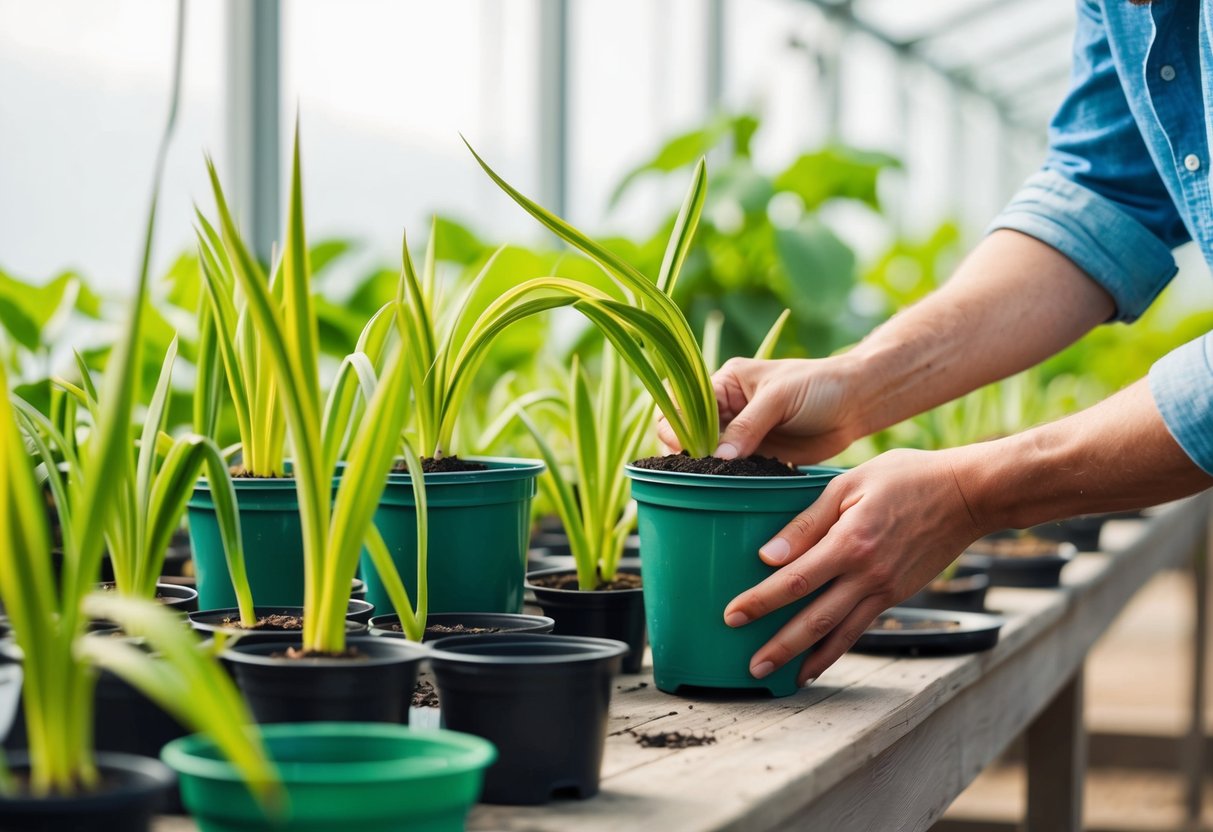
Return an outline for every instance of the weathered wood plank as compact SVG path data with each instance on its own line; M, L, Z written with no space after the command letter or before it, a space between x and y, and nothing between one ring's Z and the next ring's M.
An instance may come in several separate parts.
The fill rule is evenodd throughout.
M1086 745L1083 718L1083 675L1080 669L1029 726L1027 732L1027 760L1028 792L1026 826L1027 832L1081 832L1083 789L1086 765Z

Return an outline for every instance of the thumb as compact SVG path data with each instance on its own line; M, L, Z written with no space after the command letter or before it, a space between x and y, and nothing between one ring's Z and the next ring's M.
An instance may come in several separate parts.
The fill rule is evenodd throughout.
M782 406L778 396L766 391L761 391L743 407L741 411L729 422L722 434L715 455L723 460L745 457L754 453L768 433L783 421Z

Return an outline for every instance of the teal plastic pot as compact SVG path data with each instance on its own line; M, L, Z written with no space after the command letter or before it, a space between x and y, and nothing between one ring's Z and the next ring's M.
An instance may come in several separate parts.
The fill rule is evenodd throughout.
M732 599L776 571L759 560L758 549L821 494L828 482L842 469L818 467L803 468L806 477L729 477L646 470L628 466L625 472L632 481L632 495L638 504L638 527L644 559L646 619L657 688L674 694L684 687L743 689L765 689L777 697L795 693L799 657L764 679L754 679L748 671L752 655L816 594L737 629L724 625L723 610Z
M484 770L497 758L493 745L479 737L438 729L417 732L391 724L321 723L264 725L259 728L271 758L276 763L287 798L284 816L273 822L266 818L231 764L222 758L214 743L198 734L170 742L160 754L165 763L178 772L183 802L203 832L332 832L346 829L361 832L461 832L469 809L481 792Z
M236 492L248 578L255 603L261 606L302 606L304 596L302 533L295 482L292 478L233 479ZM218 609L238 606L230 578L214 506L207 480L200 479L188 504L188 524L195 566L200 609Z
M428 595L429 612L487 612L520 613L522 608L531 502L536 492L536 479L545 466L537 460L473 457L489 467L482 471L425 474L429 524ZM416 603L416 512L408 473L391 473L374 519L412 600ZM381 614L395 611L376 570L364 551L360 572L367 585L367 599Z

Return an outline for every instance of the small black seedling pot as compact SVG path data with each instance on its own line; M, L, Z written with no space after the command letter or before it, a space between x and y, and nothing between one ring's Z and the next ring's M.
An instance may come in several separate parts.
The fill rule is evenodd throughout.
M990 535L973 543L962 557L964 563L972 565L983 563L988 564L990 585L1021 588L1053 588L1059 586L1062 569L1073 559L1076 549L1073 544L1054 541L1041 541L1052 546L1040 554L1027 556L1017 555L1011 556L1000 554L991 546L1018 534L1011 532Z
M966 612L984 612L986 596L990 585L988 566L968 565L961 564L956 567L951 578L941 586L934 582L903 602L899 606L909 608L924 608Z
M454 627L461 625L465 628L493 630L499 633L551 633L555 622L550 618L543 616L503 613L434 613L427 616L427 629L423 641L428 642L451 637L457 633L433 633L430 628L437 626ZM393 614L376 616L369 620L370 635L401 639L406 639L405 634L399 630L399 615Z
M350 598L347 614L347 618L358 623L369 625L369 621L374 614L375 609L374 605L363 599Z
M238 643L221 654L258 723L333 721L406 723L420 662L428 655L427 649L407 641L359 636L346 639L347 649L357 650L358 656L290 658L283 655L290 647L299 648L302 636L280 634L279 639Z
M1073 544L1079 552L1094 552L1100 550L1100 538L1103 526L1109 518L1107 515L1085 515L1039 525L1032 528L1031 532L1040 538Z
M239 635L241 642L245 643L261 640L278 641L284 637L288 638L300 633L282 630L246 630L222 624L226 620L239 619L239 611L236 607L213 610L206 610L192 613L188 616L192 627L198 631L207 633L221 631ZM272 615L303 616L303 607L267 607L256 606L253 611L258 618ZM351 615L347 615L346 633L363 633L366 628L366 623L355 620L353 616L363 611L351 601L350 610Z
M487 771L482 802L510 804L543 804L555 796L591 797L598 792L613 677L618 673L628 645L616 640L525 633L458 636L433 641L430 660L437 682L445 727L478 735L492 741L500 753L497 762Z
M95 758L104 786L99 790L69 797L0 797L0 828L8 832L92 832L96 830L120 830L124 832L147 832L155 815L161 810L166 792L176 782L174 773L158 760L124 754L98 753ZM28 754L16 751L7 758L12 772L22 781L28 770Z
M645 612L642 588L600 591L586 591L553 588L537 585L536 579L576 575L576 569L554 568L527 573L527 587L534 595L536 603L555 621L554 634L613 639L627 643L630 651L622 664L622 673L639 673L643 662L646 639ZM639 575L639 567L619 570Z
M351 591L351 599L361 600L365 601L367 592L365 581L359 578L354 578Z
M155 599L171 611L186 614L198 611L198 594L195 588L178 584L157 582ZM111 581L104 581L98 585L101 589L115 590L116 584Z

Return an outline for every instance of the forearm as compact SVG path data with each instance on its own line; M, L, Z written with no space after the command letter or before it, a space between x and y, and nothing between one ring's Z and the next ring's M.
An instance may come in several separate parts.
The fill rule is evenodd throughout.
M1033 365L1067 346L1113 314L1113 299L1070 260L1051 247L1019 232L1000 230L984 238L943 287L882 325L844 357L854 381L848 409L859 422L855 432L864 436Z
M1213 479L1196 465L1172 437L1159 412L1145 379L1087 410L1017 435L953 450L955 476L976 523L983 529L1022 528L1055 519L1088 513L1137 508L1185 496L1213 485Z

